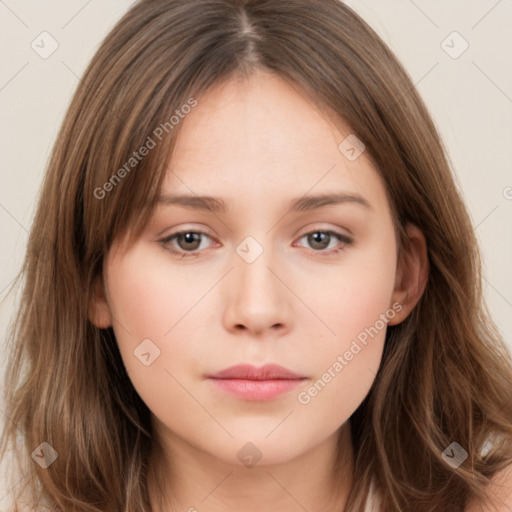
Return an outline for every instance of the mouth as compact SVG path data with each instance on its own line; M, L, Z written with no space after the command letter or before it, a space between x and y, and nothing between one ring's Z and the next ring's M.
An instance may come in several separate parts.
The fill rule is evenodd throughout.
M207 379L217 389L244 399L258 401L269 400L290 391L296 387L307 378L279 365L269 364L259 368L249 365L243 364L230 367L212 375L208 375Z

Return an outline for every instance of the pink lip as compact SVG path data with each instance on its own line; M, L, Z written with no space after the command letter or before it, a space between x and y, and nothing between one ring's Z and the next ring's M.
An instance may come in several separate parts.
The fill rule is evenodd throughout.
M268 400L289 391L299 385L306 377L298 374L279 365L269 364L259 368L245 364L230 367L207 377L217 387L225 391L249 400Z

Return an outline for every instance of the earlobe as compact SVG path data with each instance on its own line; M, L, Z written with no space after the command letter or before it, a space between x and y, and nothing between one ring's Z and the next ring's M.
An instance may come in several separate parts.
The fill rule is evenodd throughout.
M429 268L426 239L420 228L409 222L405 227L408 238L408 242L402 249L397 267L395 286L391 302L392 305L397 302L403 307L400 311L393 319L388 322L388 325L393 325L401 323L408 316L420 299L425 289L428 278Z
M109 306L108 306L103 286L103 279L99 275L93 286L93 291L89 306L89 311L88 313L89 319L97 328L107 328L112 326L112 318Z

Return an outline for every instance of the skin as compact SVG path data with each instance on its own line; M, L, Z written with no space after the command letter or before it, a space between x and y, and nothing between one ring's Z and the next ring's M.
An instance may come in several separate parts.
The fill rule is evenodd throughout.
M466 508L466 512L510 512L512 509L512 464L497 472L492 478L490 483L486 488L486 497L484 501L474 498L470 500Z
M402 309L387 324L402 323L421 296L428 271L425 238L413 224L406 227L411 241L408 258L398 260L393 220L382 181L365 152L352 162L337 148L351 130L327 120L305 94L275 75L259 72L243 83L233 79L209 89L183 122L162 192L223 197L230 210L215 214L174 205L160 206L142 236L130 247L116 240L105 260L103 282L98 284L90 319L99 327L113 326L125 366L136 389L152 413L156 435L164 450L151 459L169 471L165 490L175 498L180 510L213 512L279 510L283 512L343 510L352 481L352 451L348 420L370 390L380 364L386 328L380 329L330 382L305 405L298 400L298 393L309 389L349 348L358 335L398 303ZM275 362L307 377L296 389L267 401L257 402L231 396L213 386L204 376L238 363L260 365ZM353 203L336 204L302 212L291 212L287 204L291 199L334 190L363 195L372 209ZM147 337L159 348L161 354L147 367L134 356L134 349ZM235 250L250 235L264 251L248 264ZM261 452L261 459L252 467L245 466L236 454L249 441ZM160 240L182 229L207 233L196 243L178 238L164 246ZM342 445L341 478L336 480L332 468L338 436ZM342 243L334 236L321 238L304 235L330 229L353 239L351 244ZM169 246L183 253L196 251L198 256L182 259L169 253ZM320 255L328 250L342 248L337 254ZM156 503L156 492L152 486L152 502ZM339 496L332 490L335 480Z

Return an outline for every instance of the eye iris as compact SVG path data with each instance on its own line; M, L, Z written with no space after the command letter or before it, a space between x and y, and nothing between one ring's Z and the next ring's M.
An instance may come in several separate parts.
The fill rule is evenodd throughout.
M328 240L326 246L315 247L315 244L320 243L320 245L322 245L322 241L320 240L319 242L318 238L326 237L327 239L331 236L327 233L318 232L308 235L308 243L313 242L311 247L318 249L324 249L328 246ZM325 244L325 238L323 243Z
M188 233L184 233L180 234L177 235L178 245L180 245L180 248L194 250L200 245L200 237L199 233L195 233L189 232ZM186 243L197 243L197 247L185 247L181 247L180 241L185 239Z

